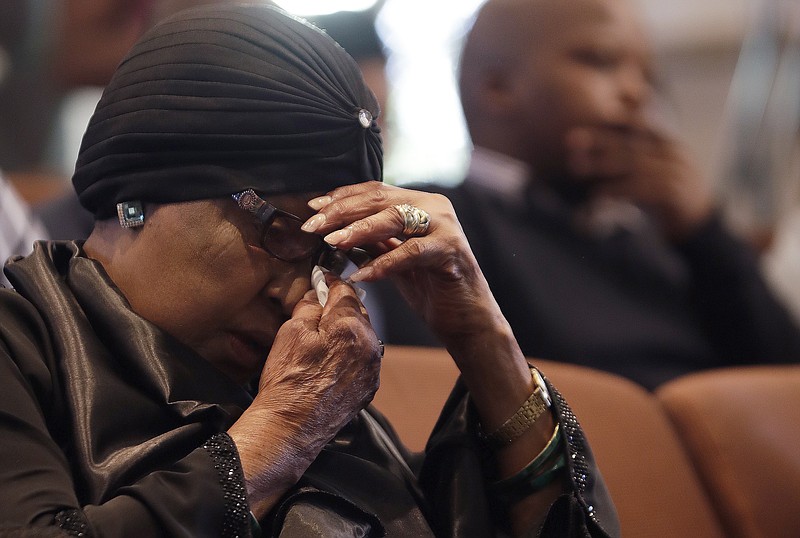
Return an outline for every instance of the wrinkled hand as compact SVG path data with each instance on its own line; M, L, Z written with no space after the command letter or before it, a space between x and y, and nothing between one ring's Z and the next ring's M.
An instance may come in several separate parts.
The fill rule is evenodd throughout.
M270 402L272 409L278 413L290 428L302 432L305 446L322 448L337 432L371 401L379 385L380 361L381 357L379 343L363 307L352 287L333 276L328 275L329 297L325 307L320 306L314 291L309 291L295 307L292 317L281 327L272 346L259 382L259 391L254 405L261 404L260 399Z
M441 195L410 190L374 182L370 182L339 188L308 203L320 212L307 221L306 229L324 235L327 242L345 250L356 246L365 247L378 255L371 263L353 275L352 280L372 281L389 277L393 279L406 299L445 343L458 341L462 335L474 335L493 327L490 318L501 316L465 237L449 200ZM404 203L413 205L430 213L430 225L425 235L403 239L404 220L394 206Z
M625 129L606 127L584 127L574 129L566 135L570 169L575 178L589 183L594 194L625 198L654 215L668 238L672 240L679 240L689 235L711 215L713 204L710 190L682 147L669 137L651 128Z
M326 241L344 250L357 246L366 248L377 255L371 263L354 274L350 279L370 281L391 277L412 307L417 310L446 346L457 367L484 426L490 430L500 427L532 393L533 385L530 370L508 324L494 299L460 226L450 201L444 196L370 182L339 188L308 203L319 212L305 223L304 228L324 235ZM495 454L497 467L502 476L510 476L530 462L544 447L553 434L556 419L548 413L511 444ZM512 514L515 527L526 528L543 515L565 488L559 480L520 506L519 514ZM430 214L430 224L425 234L407 238L403 236L404 222L395 205L410 204Z
M258 394L251 405L229 431L238 447L251 501L258 506L258 515L268 511L276 499L296 483L327 442L362 409L371 401L379 385L381 354L379 342L370 324L364 308L351 286L329 274L328 281L330 291L325 307L320 306L314 291L309 291L295 307L291 319L284 323L276 336L260 378Z

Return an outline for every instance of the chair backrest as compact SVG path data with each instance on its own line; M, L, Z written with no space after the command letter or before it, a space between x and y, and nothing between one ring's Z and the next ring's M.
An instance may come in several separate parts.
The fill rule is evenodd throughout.
M734 537L793 538L800 536L800 366L755 366L711 371L682 377L660 388L657 394L672 420L709 491L713 491L712 501L725 526L726 536Z
M654 395L620 377L588 368L540 360L534 361L559 389L572 407L583 426L619 513L623 535L636 538L675 536L698 537L722 537L721 526L676 433ZM381 385L374 403L391 421L406 444L413 450L422 450L458 372L444 349L387 346L382 368Z
M414 451L422 451L443 406L459 374L458 370L453 361L444 349L387 345L382 363L380 387L372 403L378 409L387 416L407 447Z

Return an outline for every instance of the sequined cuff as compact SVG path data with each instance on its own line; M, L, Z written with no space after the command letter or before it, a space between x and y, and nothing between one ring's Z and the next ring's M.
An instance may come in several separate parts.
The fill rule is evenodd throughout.
M223 526L220 536L224 538L247 538L251 537L250 512L246 492L245 482L237 449L231 438L225 433L218 433L211 437L203 446L211 457L218 474L224 493L224 497L226 505Z
M57 513L54 518L54 523L63 531L70 536L85 537L87 538L92 536L88 523L84 514L81 510L75 509L69 509Z
M590 471L586 456L587 444L583 431L575 415L561 394L553 386L549 385L550 391L560 424L567 441L569 451L568 456L568 466L572 480L581 495L585 494L588 484L594 479L590 475ZM596 523L600 524L593 506L588 506L588 515Z

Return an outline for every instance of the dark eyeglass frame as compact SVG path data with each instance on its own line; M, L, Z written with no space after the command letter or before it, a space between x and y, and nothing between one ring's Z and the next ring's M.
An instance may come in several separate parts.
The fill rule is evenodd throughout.
M293 263L309 259L317 258L317 265L340 276L345 269L349 260L358 267L364 267L372 258L364 249L354 248L346 252L342 251L327 243L318 235L306 232L302 232L312 238L312 246L296 256L281 255L268 245L266 240L270 229L276 218L281 216L296 221L301 224L305 221L298 216L278 208L263 199L251 189L231 195L240 207L249 212L262 227L259 239L260 246L272 256L280 260Z

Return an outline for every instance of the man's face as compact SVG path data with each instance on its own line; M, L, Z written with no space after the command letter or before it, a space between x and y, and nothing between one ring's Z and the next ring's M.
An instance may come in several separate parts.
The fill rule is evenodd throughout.
M652 66L645 35L635 13L625 0L577 0L561 4L549 22L543 25L541 33L534 35L530 52L521 63L517 79L521 128L528 140L531 163L538 172L561 177L566 173L565 135L571 128L582 126L609 126L624 129L643 124L645 111L652 89Z

